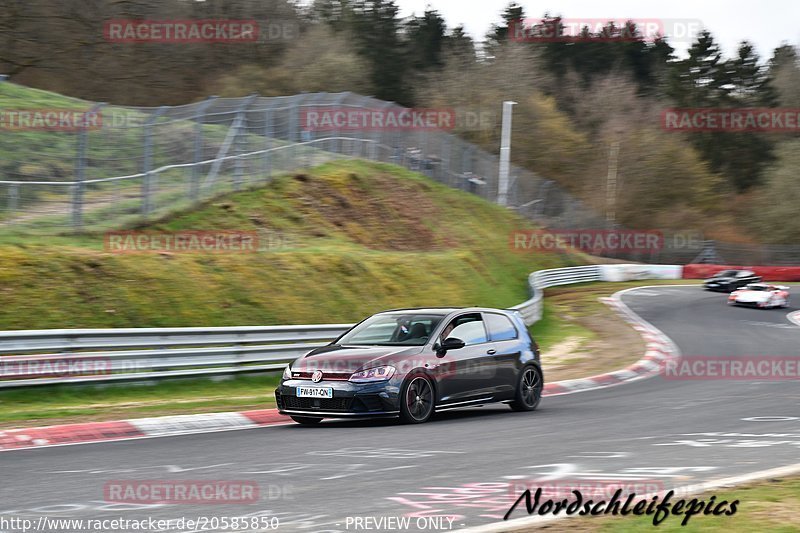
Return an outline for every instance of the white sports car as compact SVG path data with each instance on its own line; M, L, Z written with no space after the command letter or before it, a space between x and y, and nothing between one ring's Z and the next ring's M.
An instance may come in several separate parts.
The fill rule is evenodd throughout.
M730 294L727 302L732 305L736 305L760 308L788 307L789 303L789 287L762 283L751 283L745 287L737 290Z

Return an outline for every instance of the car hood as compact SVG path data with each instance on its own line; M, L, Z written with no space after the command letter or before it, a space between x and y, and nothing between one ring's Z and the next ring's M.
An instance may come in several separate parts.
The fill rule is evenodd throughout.
M420 354L424 347L420 346L348 346L331 345L315 349L295 361L291 366L293 372L312 372L316 370L321 370L325 373L352 373L361 369L393 364L410 356Z
M772 293L764 291L744 291L738 293L735 295L736 301L741 302L746 302L750 303L763 302L769 300L772 295Z

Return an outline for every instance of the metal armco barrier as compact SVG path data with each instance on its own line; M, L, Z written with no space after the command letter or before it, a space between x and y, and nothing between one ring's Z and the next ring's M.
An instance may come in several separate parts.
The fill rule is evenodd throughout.
M31 330L0 332L0 354L16 354L0 356L0 388L67 383L82 383L156 379L172 377L203 376L249 372L282 370L287 363L299 356L334 339L349 328L350 324L266 326L202 328L152 328L64 330ZM88 360L96 371L90 375L75 375Z
M0 332L0 388L43 385L144 380L193 376L197 377L251 372L280 371L290 362L301 355L334 339L349 328L351 324L324 324L317 325L259 326L200 328L155 328L56 330L28 330ZM531 299L512 308L521 313L528 326L543 318L543 289L561 285L607 280L603 270L609 266L593 265L537 271L529 275ZM94 365L91 374L76 372L84 364ZM612 265L621 269L634 265Z
M531 299L511 308L519 311L527 325L531 325L542 319L543 311L543 300L544 296L543 289L550 287L567 284L589 282L602 280L601 270L598 265L552 269L538 271L531 273L528 280Z

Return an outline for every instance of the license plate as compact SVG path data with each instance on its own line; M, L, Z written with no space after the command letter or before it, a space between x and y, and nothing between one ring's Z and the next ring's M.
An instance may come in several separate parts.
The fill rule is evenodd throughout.
M297 397L314 398L333 398L333 388L322 388L302 387L298 387L296 391Z

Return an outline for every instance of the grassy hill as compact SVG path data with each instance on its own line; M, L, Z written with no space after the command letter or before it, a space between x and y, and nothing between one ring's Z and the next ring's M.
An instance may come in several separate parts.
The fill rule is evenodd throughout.
M526 275L532 270L563 265L579 259L554 254L532 255L512 253L507 245L509 232L528 224L511 212L472 195L440 185L422 176L392 165L353 161L328 163L304 174L278 177L268 186L216 198L200 206L137 229L160 231L193 230L259 230L281 235L290 246L257 253L227 253L115 254L103 250L103 234L74 237L7 239L0 245L0 329L255 325L354 321L384 308L432 305L481 305L507 307L527 298Z

